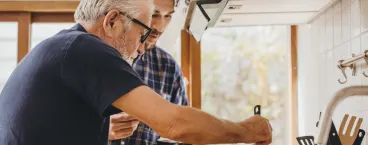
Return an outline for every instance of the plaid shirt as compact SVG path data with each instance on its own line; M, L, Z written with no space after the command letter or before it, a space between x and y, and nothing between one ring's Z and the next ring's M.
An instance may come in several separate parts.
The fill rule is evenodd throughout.
M141 77L148 86L154 90L159 94L166 100L172 103L180 105L187 105L187 99L184 82L181 69L175 61L173 57L162 49L155 46L155 47L138 58L137 58L133 64L133 68ZM148 145L157 144L157 140L159 139L159 135L155 131L144 124L140 123L132 136L125 139L124 142L125 145Z

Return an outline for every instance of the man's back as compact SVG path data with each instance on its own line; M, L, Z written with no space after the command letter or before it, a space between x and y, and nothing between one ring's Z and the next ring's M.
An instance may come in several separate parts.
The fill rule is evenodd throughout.
M109 85L104 80L109 81L114 78L104 78L104 74L110 75L116 71L111 66L121 67L128 70L131 69L127 63L119 60L115 62L116 58L121 58L118 53L112 48L107 47L96 37L89 34L85 33L80 25L76 25L72 30L66 30L42 42L27 55L17 67L9 79L0 96L0 144L3 145L69 145L80 145L82 144L95 145L107 144L108 126L103 126L105 114L115 113L118 112L109 105L128 90L120 90L116 89L114 95L113 90L104 89ZM108 61L114 61L110 66L105 66ZM101 71L106 68L110 71ZM112 94L106 94L109 90ZM125 82L123 77L120 81ZM102 88L98 88L104 85L107 85ZM101 48L95 48L100 45ZM99 61L94 59L102 59Z

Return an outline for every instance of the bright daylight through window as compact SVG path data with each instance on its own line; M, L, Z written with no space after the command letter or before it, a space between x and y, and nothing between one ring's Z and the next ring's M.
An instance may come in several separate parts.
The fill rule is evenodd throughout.
M253 109L255 105L262 104L261 115L269 119L274 128L272 145L285 145L289 139L289 135L286 130L290 127L287 121L288 112L287 108L289 80L289 58L290 26L253 26L251 27L217 28L210 29L203 35L201 43L202 92L202 110L221 118L233 121L241 121L253 115Z

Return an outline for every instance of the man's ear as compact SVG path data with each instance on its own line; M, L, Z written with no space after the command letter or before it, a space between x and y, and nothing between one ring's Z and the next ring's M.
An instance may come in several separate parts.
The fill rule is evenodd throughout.
M112 33L115 26L115 21L116 23L119 18L119 13L121 13L117 10L112 10L107 13L106 13L103 24L103 27L107 37L112 37L113 35Z

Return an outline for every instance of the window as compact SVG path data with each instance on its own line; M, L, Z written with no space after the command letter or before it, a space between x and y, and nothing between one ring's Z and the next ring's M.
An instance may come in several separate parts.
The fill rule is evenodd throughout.
M273 126L273 145L285 145L290 139L290 135L286 130L290 128L287 118L288 115L287 106L289 86L289 66L290 34L289 26L255 26L253 27L215 28L210 29L203 35L201 43L202 93L202 110L221 118L238 122L250 117L254 115L253 110L254 106L260 104L262 107L261 115L269 119Z
M15 68L17 64L17 41L18 27L18 23L16 22L0 22L0 65L1 69L0 74L0 92L1 92L6 82L11 74Z
M76 24L74 23L34 23L32 24L31 41L31 49L33 49L37 44L46 39L56 34L62 30L64 29L68 29L74 26Z

